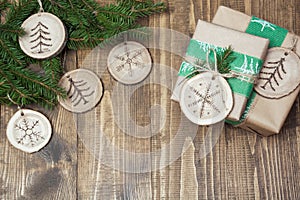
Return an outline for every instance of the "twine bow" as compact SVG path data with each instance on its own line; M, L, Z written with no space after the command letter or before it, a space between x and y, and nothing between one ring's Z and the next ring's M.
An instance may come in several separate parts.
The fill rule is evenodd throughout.
M197 72L209 72L213 74L213 77L218 76L220 76L226 78L239 78L244 81L250 82L251 83L255 83L257 75L256 77L256 75L241 73L236 71L230 70L230 72L228 73L220 73L218 69L217 58L217 54L215 50L211 48L212 49L209 49L206 55L206 63L202 66L201 66L196 63L198 61L194 59L196 58L190 57L185 57L184 60L186 62L193 66L196 69L191 72L185 76L183 81L189 77ZM214 65L212 66L210 65L210 61L209 57L211 52L213 53L214 61Z

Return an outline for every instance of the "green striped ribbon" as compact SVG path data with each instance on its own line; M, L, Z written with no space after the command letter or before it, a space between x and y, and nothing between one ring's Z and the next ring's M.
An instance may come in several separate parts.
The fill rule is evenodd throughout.
M276 25L266 21L253 16L246 30L246 34L247 33L264 38L270 39L269 48L281 46L288 32L289 31Z
M265 38L270 40L269 47L269 48L276 47L280 47L282 44L288 32L288 30L266 21L253 16L246 30L246 34L247 33L261 37ZM246 108L241 118L238 122L226 120L226 122L227 122L233 125L238 125L240 124L246 119L249 112L251 108L255 98L257 94L254 90L248 100Z
M236 52L233 52L233 56L235 57L234 61L229 65L230 70L234 71L240 74L251 75L256 76L259 72L261 68L262 64L262 60L258 58ZM218 53L224 52L226 48L219 47L193 39L191 40L186 53L187 57L191 57L197 60L206 61L206 56L209 49L214 49ZM228 78L227 80L233 92L249 98L252 92L253 88L253 84L250 80L249 82L246 77L241 76L236 78ZM178 75L185 77L192 73L192 72L196 70L192 63L184 61L181 65ZM213 60L211 55L209 60Z

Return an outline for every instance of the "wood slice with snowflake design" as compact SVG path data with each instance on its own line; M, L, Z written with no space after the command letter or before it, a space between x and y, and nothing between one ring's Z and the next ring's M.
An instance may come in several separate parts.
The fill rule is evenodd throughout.
M270 48L269 50L262 69L261 69L255 89L257 93L267 98L276 99L283 97L290 94L292 92L297 88L300 82L300 60L296 53L288 49L282 48L280 47Z
M67 35L64 25L59 18L54 15L50 13L45 12L41 12L31 16L24 21L21 28L24 28L26 34L19 38L19 42L20 46L24 53L33 58L38 59L45 59L56 55L61 52L64 47L65 47Z
M108 56L107 63L110 74L118 81L124 84L135 84L140 82L144 80L148 76L151 71L152 67L152 60L149 51L141 44L137 42L131 41L126 41L115 46L110 52Z
M32 153L38 151L46 145L49 141L51 137L52 133L52 128L50 123L48 119L43 115L39 112L27 109L22 109L15 113L8 123L7 128L7 136L10 143L15 147L25 152Z
M224 120L231 110L233 106L233 101L232 92L226 80L222 77L217 75L215 76L209 72L204 72L206 73L201 73L193 77L185 82L181 90L180 97L180 105L181 109L188 119L195 123L199 125L211 125Z
M85 69L78 69L65 73L59 82L59 85L64 88L67 92L67 99L58 98L60 104L66 109L72 112L79 113L83 113L88 111L94 108L100 101L103 94L103 86L101 81L99 77L93 72L89 70Z

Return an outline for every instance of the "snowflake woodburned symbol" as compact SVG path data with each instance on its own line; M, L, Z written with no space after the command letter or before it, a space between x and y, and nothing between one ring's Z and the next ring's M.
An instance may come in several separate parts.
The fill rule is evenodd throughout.
M283 80L283 74L285 74L287 73L284 68L285 57L281 57L278 61L271 61L267 62L267 65L263 66L263 67L260 73L259 79L261 80L265 80L264 84L260 86L261 88L265 90L267 86L268 84L275 93L276 90L274 84L274 83L278 86L280 86L278 79ZM288 54L287 52L283 55L288 56Z
M262 33L266 27L267 28L268 28L272 30L273 31L274 31L276 26L273 24L264 20L260 19L252 19L251 22L257 23L261 25L262 26L261 31Z
M124 70L126 65L128 66L127 70L129 71L129 76L132 77L133 75L133 68L136 67L140 67L140 68L144 67L143 63L141 63L138 59L138 57L144 52L140 49L133 50L129 49L128 48L126 41L124 44L125 46L124 48L125 54L121 56L117 55L118 56L114 56L117 60L121 61L121 64L117 65L116 68L115 68L117 72Z
M88 97L92 96L95 92L95 90L90 91L91 89L91 87L87 86L88 82L84 80L74 81L72 77L71 76L67 76L69 83L69 88L67 92L68 98L71 99L71 103L72 102L74 107L78 106L82 101L84 105L88 103L89 103L88 98Z
M49 33L48 30L49 28L41 22L37 22L39 23L33 28L30 30L34 33L29 36L32 38L33 38L30 42L31 44L32 42L34 46L31 47L31 49L38 49L32 52L33 53L42 53L50 51L49 47L53 45L48 42L51 41L51 38L46 36L50 35L50 31Z
M24 118L21 122L15 125L15 129L18 130L19 134L19 137L17 137L17 142L20 144L25 145L34 146L38 143L46 139L42 136L39 125L39 120L36 120L32 121L28 119Z
M212 108L214 110L219 113L221 112L219 108L216 106L214 100L213 102L213 98L221 93L221 90L219 89L212 92L211 90L212 84L212 82L210 82L204 92L204 94L200 91L194 87L190 87L190 89L195 96L199 98L195 100L195 101L189 104L188 103L188 107L192 107L197 105L200 104L200 118L203 118L203 116L205 113L205 108L208 106ZM212 113L208 112L205 114L209 115ZM202 83L200 83L199 86L202 87ZM197 111L195 110L192 112L196 113ZM216 85L216 89L217 88L220 86ZM191 96L188 97L191 98Z

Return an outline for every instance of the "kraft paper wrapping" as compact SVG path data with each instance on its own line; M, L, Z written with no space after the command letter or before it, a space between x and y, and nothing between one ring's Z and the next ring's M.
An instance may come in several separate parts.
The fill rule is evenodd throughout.
M197 26L194 34L193 39L210 44L220 47L225 48L231 46L235 52L251 56L263 60L265 57L269 43L269 40L230 29L220 26L209 23L204 21L198 20ZM234 105L232 109L227 118L228 120L238 121L243 113L245 109L247 101L247 97L237 93L233 94ZM176 101L179 101L179 97L182 83L185 77L179 76L171 98Z
M277 99L271 99L263 97L258 94L255 95L253 102L245 119L242 123L237 126L259 134L264 136L268 136L279 133L295 100L297 97L300 90L299 85L296 89L287 96ZM220 6L212 22L219 25L237 30L245 33L250 23L253 18L245 14L223 6ZM270 39L270 46L273 47L278 46L286 48L291 48L293 44L293 41L296 37L298 40L295 47L295 52L300 56L300 38L291 33L288 32L283 39L282 43L278 45L276 35L271 35L269 39ZM266 23L261 25L268 25ZM271 46L272 41L273 45Z

